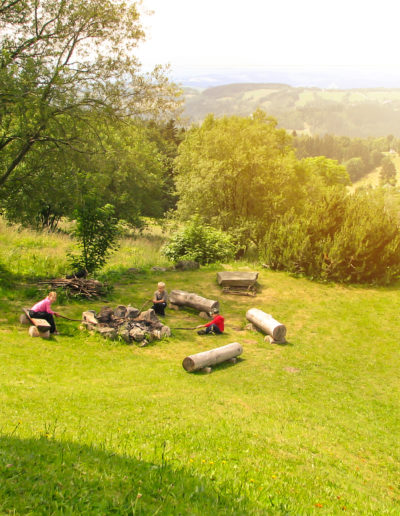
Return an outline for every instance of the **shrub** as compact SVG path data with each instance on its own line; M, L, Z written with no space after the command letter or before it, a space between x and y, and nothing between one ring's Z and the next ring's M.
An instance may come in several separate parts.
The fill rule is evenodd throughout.
M237 249L230 236L206 224L202 224L199 218L195 216L182 231L177 232L163 248L162 253L173 261L182 260L194 260L201 264L208 264L223 260L228 260L233 258Z
M86 197L81 205L74 213L76 220L76 227L74 234L78 241L78 245L81 250L81 255L70 255L71 263L75 270L85 269L90 273L102 267L105 263L111 251L117 247L116 241L118 234L118 221L114 216L114 206L107 204L101 207L93 197Z
M279 269L302 274L315 278L337 281L360 283L389 283L400 275L400 238L398 226L393 218L386 211L381 193L376 191L360 192L347 197L335 190L326 193L319 202L307 205L300 217L291 211L270 227L264 241L261 256L273 269Z

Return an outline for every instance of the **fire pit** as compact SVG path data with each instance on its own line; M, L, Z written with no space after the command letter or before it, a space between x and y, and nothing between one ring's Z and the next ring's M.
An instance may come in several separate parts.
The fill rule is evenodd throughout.
M171 335L171 330L158 319L153 309L148 310L140 313L138 309L131 306L120 305L114 309L110 307L103 307L97 315L94 311L86 311L82 313L82 328L89 330L97 331L106 338L113 340L120 337L128 344L137 343L141 346L145 346L150 342L154 340L158 340Z

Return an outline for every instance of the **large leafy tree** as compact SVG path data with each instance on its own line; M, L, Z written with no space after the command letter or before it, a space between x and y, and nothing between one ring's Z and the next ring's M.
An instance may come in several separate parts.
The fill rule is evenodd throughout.
M32 150L40 146L51 145L57 148L67 146L79 152L88 151L80 130L84 122L88 131L97 134L97 122L93 124L93 111L97 119L115 117L124 118L142 114L153 115L176 108L177 91L168 81L160 67L146 75L141 74L139 64L133 54L135 48L144 35L140 23L136 3L122 0L0 0L0 118L1 122L0 139L0 188L18 171L20 177L24 171L20 166ZM30 174L27 168L25 178Z
M3 196L0 203L8 220L40 229L55 229L61 217L71 216L86 194L90 193L102 204L113 204L115 216L137 226L142 225L142 216L159 217L165 210L164 191L169 180L166 162L156 143L151 141L152 133L146 126L136 121L129 120L124 122L116 121L107 124L97 121L96 135L92 134L81 124L80 133L86 140L85 147L82 142L79 152L63 145L60 149L50 145L41 145L27 155L16 171L3 187ZM25 178L29 170L29 181Z
M189 219L195 212L207 221L230 233L245 246L251 241L257 244L261 241L269 223L282 213L286 211L290 205L298 201L301 194L300 184L309 173L306 168L298 164L291 146L291 139L284 130L278 129L276 120L259 111L247 118L234 116L215 119L211 114L200 127L195 127L190 130L181 144L176 162L176 183L179 196L178 211L182 218Z

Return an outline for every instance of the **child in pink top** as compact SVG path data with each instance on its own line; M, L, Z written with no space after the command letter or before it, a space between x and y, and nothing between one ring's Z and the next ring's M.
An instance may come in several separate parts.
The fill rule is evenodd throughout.
M57 293L53 291L48 294L48 296L44 299L37 303L29 310L29 314L31 318L43 319L49 322L50 326L50 333L54 334L58 334L55 324L53 315L57 317L60 315L58 313L51 310L51 304L56 301L57 297Z

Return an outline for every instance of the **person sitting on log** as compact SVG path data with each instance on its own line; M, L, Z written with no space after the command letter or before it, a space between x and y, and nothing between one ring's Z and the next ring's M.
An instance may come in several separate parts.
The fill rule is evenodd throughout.
M152 300L153 304L152 309L159 315L164 316L165 314L165 309L167 305L168 297L167 291L166 291L164 282L160 282L159 281L157 290L155 292Z
M197 326L197 328L205 328L205 330L200 330L197 332L199 335L212 334L219 335L223 333L224 331L224 317L217 313L216 313L213 319L213 320L206 324Z
M46 298L40 301L33 306L29 311L29 316L33 319L43 319L47 321L50 325L50 333L56 335L60 334L56 329L55 321L54 320L54 316L58 317L60 315L58 313L51 310L51 304L56 301L57 297L57 293L54 291L50 292Z

